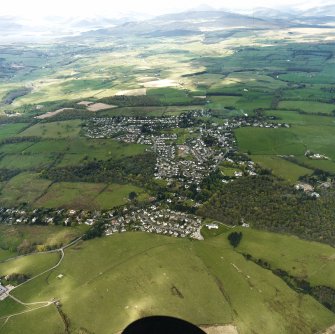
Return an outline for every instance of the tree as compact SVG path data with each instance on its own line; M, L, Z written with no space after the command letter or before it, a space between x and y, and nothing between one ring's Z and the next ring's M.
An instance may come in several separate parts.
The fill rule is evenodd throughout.
M138 195L137 194L137 193L133 191L129 193L129 200L133 201L134 200L136 199Z
M228 235L228 239L231 245L235 248L238 246L242 238L242 232L233 232Z

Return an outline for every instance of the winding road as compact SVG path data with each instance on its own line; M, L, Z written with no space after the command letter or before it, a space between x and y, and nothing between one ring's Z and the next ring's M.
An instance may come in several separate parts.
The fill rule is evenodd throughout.
M13 317L34 311L43 308L50 306L55 304L56 300L48 301L42 301L36 302L26 303L20 300L11 294L12 291L45 274L59 267L63 260L65 256L64 250L72 246L80 241L82 238L81 236L70 243L58 249L37 253L35 254L44 254L51 253L60 252L61 255L59 261L55 265L40 273L20 284L16 286L7 293L7 296L16 302L28 308L27 310L0 317L0 321L4 319L4 321L0 328L0 333L3 328L9 320ZM24 256L17 256L6 260L1 262L8 262ZM36 307L30 307L38 305ZM28 254L29 256L33 254Z

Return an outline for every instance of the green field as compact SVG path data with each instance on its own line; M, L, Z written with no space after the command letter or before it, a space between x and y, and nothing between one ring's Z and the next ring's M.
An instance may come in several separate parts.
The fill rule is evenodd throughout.
M333 160L316 160L310 159L306 157L297 157L297 161L302 163L308 166L313 169L318 169L316 168L323 170L333 173L335 173L335 161Z
M281 101L278 106L279 109L283 109L294 110L296 109L301 110L307 113L315 113L313 114L321 113L332 114L335 109L335 105L333 104L329 104L317 102L309 101Z
M52 182L48 180L40 179L38 174L28 173L24 172L16 176L6 183L1 191L0 200L1 205L6 206L14 206L20 203L26 203L31 204L47 190L51 183Z
M19 133L26 127L28 126L28 124L22 123L18 123L14 124L1 124L0 127L0 140L2 140L8 138L13 137Z
M82 327L91 332L104 333L115 333L121 330L131 321L146 315L161 314L177 316L198 324L235 324L241 334L253 332L266 333L311 333L324 329L334 323L335 315L308 296L294 292L278 277L243 257L240 252L248 252L254 256L261 256L272 261L271 264L288 269L294 265L295 269L291 269L296 274L306 271L315 284L323 284L324 278L334 274L334 267L327 258L335 251L331 247L299 240L295 238L250 230L243 230L243 240L235 252L227 241L227 231L223 229L223 234L202 242L177 239L142 233L129 233L83 242L66 250L64 262L50 274L41 277L16 290L14 295L26 302L49 299L55 297L60 299L63 311L70 321L70 331L74 333ZM14 333L34 319L39 319L38 311L33 318L20 316L12 318L0 333L7 333L7 327ZM46 311L49 322L49 333L58 333L61 321ZM22 258L28 263L25 268L29 272L29 266L39 257L35 256ZM90 317L92 308L96 310L94 318ZM304 256L307 247L310 261ZM60 274L65 276L61 279L56 278ZM3 309L1 314L5 314L7 309ZM112 308L114 316L109 315ZM12 267L9 261L6 266ZM320 264L320 258L325 259Z
M38 254L39 253L31 255L21 257L8 261L9 262L0 263L0 277L4 276L9 275L14 273L27 274L32 277L46 270L56 264L60 260L60 256L58 253Z
M28 155L22 154L8 154L3 157L0 161L0 168L8 169L12 169L33 170L38 169L45 168L51 165L56 157L51 154Z
M335 249L327 245L314 242L308 243L296 237L258 231L250 229L242 229L244 238L238 251L252 254L254 257L268 261L273 268L279 268L285 270L295 277L299 277L308 281L314 286L323 285L335 288Z
M128 194L133 191L138 194L138 200L141 201L145 200L149 197L143 190L135 186L128 184L123 185L117 184L113 184L109 185L98 183L65 182L64 182L54 183L43 196L34 203L34 206L39 207L58 208L56 207L73 208L79 208L83 209L87 208L104 209L108 209L128 203Z
M44 138L72 138L78 136L80 131L80 126L82 122L79 120L72 120L68 121L63 121L48 123L39 123L32 126L27 129L19 134L22 136L36 136Z
M156 89L151 89L147 90L147 95L150 96L157 97L161 103L168 105L174 105L183 104L187 105L192 103L193 99L186 91L178 89L170 88L154 88Z
M240 128L235 131L239 147L244 152L249 152L253 155L303 155L307 148L293 129L287 129L283 128L275 129L253 128Z
M234 168L235 167L229 167L223 166L221 167L220 168L221 172L226 176L232 177L235 176L235 172L239 172L241 171L238 167Z
M123 205L129 202L128 197L129 199L129 193L134 192L138 195L137 200L140 201L145 201L150 197L141 188L128 184L125 185L117 184L110 185L101 193L95 199L99 207L106 209L118 206Z
M30 142L22 142L20 143L4 144L0 146L0 152L6 154L16 154L20 153L30 146L34 144Z
M64 333L65 327L62 321L61 317L57 311L52 305L50 307L38 309L28 313L20 315L21 316L9 320L4 328L5 328L6 334L16 334L18 329L21 328L26 333L42 334L47 333L53 334ZM0 333L3 332L0 328Z
M117 159L127 156L131 156L143 153L147 149L145 145L121 143L111 139L98 139L76 138L70 139L44 140L36 143L24 151L25 154L43 155L51 152L64 155L59 164L59 166L74 165L76 164L90 161L94 159L100 160Z
M18 247L25 244L37 245L37 248L45 248L45 246L52 247L52 248L67 244L81 235L87 228L87 226L82 225L74 227L51 226L41 226L37 225L33 226L25 225L10 225L0 224L0 260L15 256L17 252Z
M285 122L293 125L316 126L334 126L335 122L335 118L326 116L320 116L312 114L300 114L299 112L290 110L267 110L266 113L267 116L274 116L280 119L276 122L281 123Z
M278 154L286 154L303 155L307 149L325 155L332 159L335 159L335 152L333 149L333 144L335 137L335 124L330 124L327 126L319 125L315 124L310 126L296 125L290 129L239 129L236 131L238 138L238 140L241 139L241 147L248 147L246 140L248 136L251 149L256 154L269 154L273 153Z
M45 195L44 195L33 204L37 207L58 208L56 207L71 208L99 208L94 199L102 192L105 187L105 184L66 182L61 182L59 183L54 183L48 190Z
M263 155L252 155L251 157L253 161L260 165L264 168L271 169L273 174L286 180L292 183L295 183L301 175L302 176L307 175L312 173L312 170L298 165L284 159L279 156Z
M207 106L214 109L215 110L222 110L228 107L229 108L236 108L236 106L237 102L242 98L238 96L212 96L208 99L212 102Z

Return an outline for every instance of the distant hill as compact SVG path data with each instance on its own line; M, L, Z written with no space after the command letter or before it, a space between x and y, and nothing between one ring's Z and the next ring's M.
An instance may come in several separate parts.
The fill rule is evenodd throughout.
M323 6L315 7L312 8L302 12L301 14L304 16L316 16L320 17L325 16L331 16L335 17L335 4L333 5L327 5Z
M159 16L149 20L128 22L109 29L97 30L93 32L83 33L85 37L92 36L107 35L109 33L114 36L137 35L165 36L171 36L184 35L197 34L207 31L214 31L226 29L245 28L251 28L260 29L273 28L287 26L286 22L278 22L274 20L265 20L261 18L257 18L250 16L227 12L219 11L191 11L187 12L170 14Z
M122 37L129 35L149 35L155 37L166 37L194 35L210 31L218 31L225 32L238 29L270 29L301 26L335 25L335 5L327 5L302 11L296 10L279 10L263 7L257 8L247 14L242 14L221 10L216 10L206 5L201 5L189 11L184 12L167 14L151 18L146 15L135 13L115 13L115 17L105 17L101 16L66 18L58 17L49 17L37 22L6 16L0 16L1 40L40 38L44 37L53 38L82 34L84 38L104 37L110 35Z

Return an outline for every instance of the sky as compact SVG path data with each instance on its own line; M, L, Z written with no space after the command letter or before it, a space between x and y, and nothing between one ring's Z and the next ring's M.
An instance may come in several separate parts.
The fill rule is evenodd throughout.
M231 11L238 10L250 9L259 7L276 8L280 9L289 6L295 6L311 8L320 4L331 4L333 0L242 0L227 1L223 0L120 0L56 0L52 1L48 0L10 0L1 2L0 13L1 16L5 15L35 18L39 18L49 16L61 16L65 17L82 16L92 16L103 15L109 17L118 17L122 14L130 12L137 12L155 15L179 11L196 7L205 4L215 8L221 8L230 9Z

